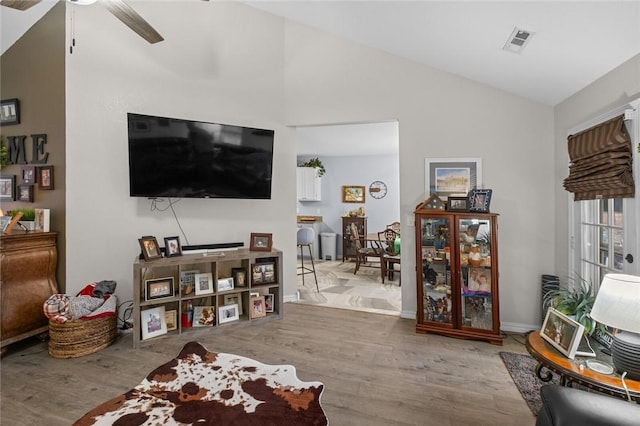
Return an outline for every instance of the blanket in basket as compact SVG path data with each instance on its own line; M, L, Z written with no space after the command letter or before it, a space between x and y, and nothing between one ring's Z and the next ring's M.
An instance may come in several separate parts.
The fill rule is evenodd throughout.
M185 345L177 357L152 371L139 385L127 392L96 407L76 422L74 426L95 425L149 425L168 424L237 425L327 425L328 421L319 401L324 387L321 382L302 382L297 378L295 367L288 365L266 365L252 359L232 354L210 352L198 342L190 342Z

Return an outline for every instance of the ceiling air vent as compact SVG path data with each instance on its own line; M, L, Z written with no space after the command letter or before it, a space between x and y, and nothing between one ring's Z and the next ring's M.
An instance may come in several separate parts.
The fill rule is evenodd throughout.
M516 27L511 34L508 39L503 48L504 50L509 51L515 53L521 53L521 52L531 39L535 33L525 30L520 29Z

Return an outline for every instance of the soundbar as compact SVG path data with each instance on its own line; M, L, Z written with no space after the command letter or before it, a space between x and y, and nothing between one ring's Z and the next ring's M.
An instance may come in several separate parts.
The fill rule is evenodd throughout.
M232 242L230 243L216 243L212 244L190 245L186 245L182 246L182 251L203 250L211 250L220 249L235 248L244 246L244 242Z

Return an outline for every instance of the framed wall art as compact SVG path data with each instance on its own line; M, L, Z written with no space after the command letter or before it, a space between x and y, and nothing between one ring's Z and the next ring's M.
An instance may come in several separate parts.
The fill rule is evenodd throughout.
M139 239L139 243L141 248L144 259L148 261L151 260L162 258L162 254L158 244L156 238L152 236L144 236Z
M252 265L252 284L265 284L274 283L276 279L275 268L275 262L265 262L263 263L259 263Z
M18 188L18 200L20 201L29 202L33 202L34 200L34 192L33 185L19 185Z
M5 125L20 124L20 114L19 101L17 98L0 100L0 125Z
M22 179L22 183L25 184L32 185L36 182L37 178L36 169L34 166L23 166L21 169Z
M489 212L490 205L492 193L492 189L475 189L469 192L468 198L470 203L469 207L469 211L474 212Z
M167 278L150 279L145 281L145 301L156 299L170 298L175 296L174 277L165 277Z
M232 305L220 306L218 309L219 323L222 324L228 322L234 321L239 319L239 311L238 304L230 304Z
M178 256L182 256L182 251L178 235L174 237L164 237L165 247L165 256L169 257Z
M38 175L36 179L37 179L39 189L44 190L54 190L54 177L53 166L40 166L37 170Z
M573 360L584 331L584 326L553 308L549 306L540 333L541 337L552 345L556 349L568 358Z
M141 322L142 340L143 340L162 335L167 333L167 327L165 315L165 306L160 306L147 310L141 311Z
M342 187L342 203L365 203L365 186L360 186L346 185Z
M482 158L425 158L425 192L427 195L436 194L444 200L451 196L462 197L467 196L470 190L481 187L482 185Z
M4 175L0 177L0 200L5 201L15 201L16 195L16 175Z
M272 247L272 234L268 233L251 233L250 240L250 251L271 251Z
M213 283L212 272L206 273L200 273L195 275L195 291L196 295L200 295L209 294L213 293Z

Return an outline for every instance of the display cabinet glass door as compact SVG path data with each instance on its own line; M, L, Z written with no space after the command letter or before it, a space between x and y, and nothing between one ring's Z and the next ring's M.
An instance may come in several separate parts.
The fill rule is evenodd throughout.
M459 256L461 287L461 299L462 326L487 330L493 330L492 295L494 288L492 269L491 236L491 221L487 218L479 218L465 217L458 218L457 225L460 244Z
M424 321L446 324L452 324L454 316L453 311L450 261L451 225L449 217L432 217L422 216L419 222L421 240L419 244L421 250L422 290L423 297L422 304Z

